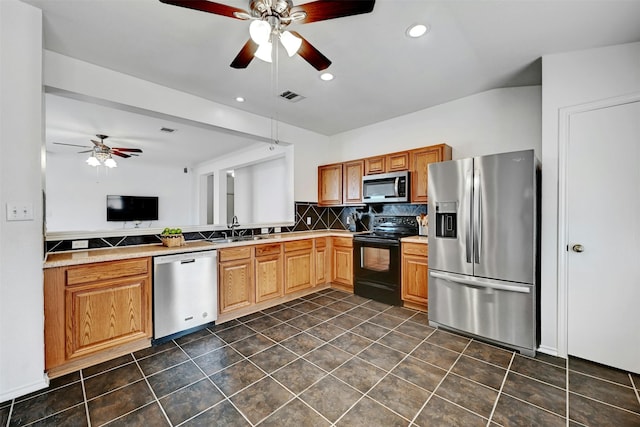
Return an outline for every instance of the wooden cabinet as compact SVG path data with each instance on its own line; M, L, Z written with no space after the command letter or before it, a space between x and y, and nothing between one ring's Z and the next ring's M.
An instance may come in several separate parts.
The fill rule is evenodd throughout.
M220 313L225 313L252 305L254 302L254 282L253 261L252 252L254 247L248 246L220 249L218 252L219 299Z
M441 144L410 151L411 191L411 203L428 203L427 194L428 178L427 169L429 164L442 161L451 160L451 147L445 144Z
M276 243L277 244L260 245L255 247L255 301L258 303L283 296L283 273L282 244Z
M402 152L394 153L386 156L386 172L404 171L409 169L409 151L404 151Z
M364 172L364 161L360 160L343 163L343 204L362 204L362 179Z
M380 156L371 157L364 160L365 164L365 175L371 175L375 174L402 171L409 169L409 151L404 151Z
M313 239L284 242L285 287L285 293L290 293L313 287L316 280L314 266L315 266L313 250Z
M151 270L151 258L146 257L132 259L44 269L45 353L45 369L50 370L64 370L64 365L82 366L82 360L90 357L99 358L103 352L111 351L111 357L127 345L142 348L148 346L152 333Z
M407 306L427 311L428 295L428 248L427 244L417 243L406 243L402 242L402 249L401 285L402 293L402 299L406 307Z
M315 285L322 285L328 283L330 280L330 259L327 253L327 238L316 238L314 243L315 251Z
M318 206L330 206L341 205L343 200L343 167L342 163L337 164L327 165L318 167Z
M340 285L347 290L353 290L353 243L352 238L340 237L332 237L332 282Z

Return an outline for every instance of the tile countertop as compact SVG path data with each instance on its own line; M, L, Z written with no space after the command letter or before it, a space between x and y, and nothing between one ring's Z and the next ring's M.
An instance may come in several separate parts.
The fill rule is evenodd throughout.
M157 256L201 251L248 245L268 244L274 241L286 241L335 236L340 237L352 237L355 233L339 230L316 230L312 231L294 232L273 234L263 239L224 243L210 242L202 240L188 241L184 246L174 247L165 247L161 243L149 245L140 245L89 250L83 251L53 252L47 254L43 267L48 268L59 267L140 257Z
M426 236L411 236L409 237L405 237L401 239L401 242L413 243L417 243L428 244L428 237Z

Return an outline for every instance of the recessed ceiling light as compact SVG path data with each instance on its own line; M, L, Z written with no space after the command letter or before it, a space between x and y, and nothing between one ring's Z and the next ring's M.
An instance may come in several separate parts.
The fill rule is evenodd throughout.
M411 25L407 30L406 33L409 37L416 38L420 37L427 33L429 30L429 26L424 24L413 24L415 25Z
M245 101L246 100L242 97L239 96L234 99L238 102L242 102L241 103Z
M320 75L320 78L324 81L330 81L334 79L334 75L330 73L326 72Z

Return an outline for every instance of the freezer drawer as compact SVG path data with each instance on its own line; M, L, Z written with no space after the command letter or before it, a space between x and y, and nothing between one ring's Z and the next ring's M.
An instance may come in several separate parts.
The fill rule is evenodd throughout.
M434 326L440 326L476 336L513 348L527 355L535 355L536 343L536 328L535 315L536 305L535 286L495 280L480 279L475 277L429 270L429 292L428 309L429 323Z
M158 339L215 321L217 317L217 253L216 250L154 257L154 287L153 291L154 311L154 339Z

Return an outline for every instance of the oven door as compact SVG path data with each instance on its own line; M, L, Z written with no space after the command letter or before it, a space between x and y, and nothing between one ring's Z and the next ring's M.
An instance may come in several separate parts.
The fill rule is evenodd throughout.
M396 305L401 305L400 278L400 260L399 241L395 239L387 239L367 237L355 237L354 242L354 294L389 304Z

